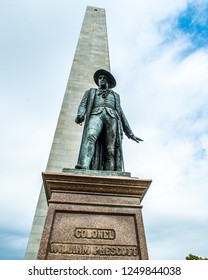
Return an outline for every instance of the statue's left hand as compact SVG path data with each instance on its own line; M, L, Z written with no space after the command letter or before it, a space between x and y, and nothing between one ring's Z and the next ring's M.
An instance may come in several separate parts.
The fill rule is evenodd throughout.
M143 141L143 140L139 138L134 135L130 135L132 136L130 138L138 143L141 141Z

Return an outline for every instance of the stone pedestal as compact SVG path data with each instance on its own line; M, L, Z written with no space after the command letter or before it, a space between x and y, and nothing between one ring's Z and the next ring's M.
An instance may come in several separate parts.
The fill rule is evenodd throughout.
M124 174L126 176L112 176L119 175L115 172L94 172L76 172L66 173L51 173L47 172L43 173L44 184L49 207L38 254L38 259L63 260L100 260L139 259L143 260L148 259L148 255L141 210L142 209L141 202L147 190L151 183L151 180L141 180L137 178L128 177L128 173Z

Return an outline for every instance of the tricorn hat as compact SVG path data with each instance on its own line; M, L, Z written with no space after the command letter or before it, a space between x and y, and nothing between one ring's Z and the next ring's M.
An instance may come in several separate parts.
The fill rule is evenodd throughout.
M114 88L116 85L116 81L112 74L106 70L102 69L97 70L94 74L94 80L95 82L99 87L98 83L98 79L100 75L104 75L106 78L108 82L109 86L109 88Z

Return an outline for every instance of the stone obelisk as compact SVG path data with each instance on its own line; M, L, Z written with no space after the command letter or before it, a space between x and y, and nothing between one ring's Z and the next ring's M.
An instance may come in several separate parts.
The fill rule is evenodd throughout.
M77 160L82 133L82 127L77 125L74 121L79 103L86 89L94 86L93 78L92 78L95 71L100 68L110 70L108 45L105 10L100 8L90 7L88 5L86 11L77 46L68 81L61 109L54 137L50 153L46 170L48 172L61 172L63 168L67 167L74 168ZM42 186L39 198L26 251L25 258L30 260L37 259L38 252L48 207L44 188Z

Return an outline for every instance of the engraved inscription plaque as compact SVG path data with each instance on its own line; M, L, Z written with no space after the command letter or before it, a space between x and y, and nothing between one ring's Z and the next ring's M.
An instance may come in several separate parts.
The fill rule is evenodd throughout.
M56 212L55 214L50 243L50 253L53 254L76 255L110 256L138 256L138 252L136 236L134 215L118 215L100 214L96 213L90 214L63 212Z

